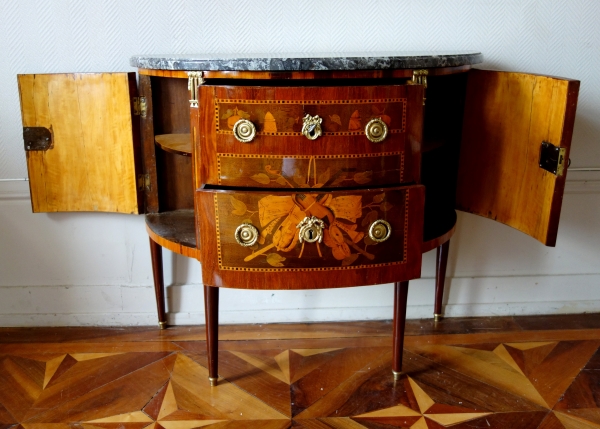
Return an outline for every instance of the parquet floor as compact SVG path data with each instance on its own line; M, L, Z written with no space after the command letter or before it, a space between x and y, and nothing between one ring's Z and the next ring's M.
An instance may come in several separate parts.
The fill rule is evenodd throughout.
M153 328L78 328L0 329L0 428L49 429L101 428L154 429L231 428L267 429L300 428L378 428L438 429L442 428L563 429L600 428L600 314L546 317L448 319L435 325L431 320L408 321L403 368L407 374L394 384L391 372L391 324L380 322L221 326L219 387L209 388L203 327L176 327L163 331Z

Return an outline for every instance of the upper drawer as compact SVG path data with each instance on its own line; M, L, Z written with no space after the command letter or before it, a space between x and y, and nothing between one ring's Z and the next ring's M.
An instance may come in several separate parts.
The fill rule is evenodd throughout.
M200 183L228 186L277 187L343 187L359 185L384 185L419 181L420 150L423 112L423 91L421 86L396 85L374 86L292 87L206 86L200 86L199 130L197 168L200 173ZM234 134L235 124L242 120L250 121L255 129L255 135L250 142L240 142ZM304 117L320 117L321 136L312 140L303 135ZM387 128L387 135L380 143L376 141L382 128ZM310 134L315 135L316 127Z

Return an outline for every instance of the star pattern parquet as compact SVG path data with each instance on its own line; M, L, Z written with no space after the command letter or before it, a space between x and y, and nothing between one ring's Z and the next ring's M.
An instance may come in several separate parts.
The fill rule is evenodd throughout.
M482 334L443 333L407 337L403 365L406 373L395 383L391 376L390 333L365 330L353 337L334 337L315 328L313 338L299 338L294 333L277 338L244 340L233 335L221 342L218 388L209 387L205 347L200 327L193 330L174 328L167 334L129 329L115 335L109 332L101 339L90 329L88 343L84 335L74 336L72 341L66 336L54 342L12 340L0 329L0 429L167 429L220 428L277 429L292 428L375 429L392 428L437 429L444 428L577 429L600 428L600 329L557 330L553 331L520 330Z

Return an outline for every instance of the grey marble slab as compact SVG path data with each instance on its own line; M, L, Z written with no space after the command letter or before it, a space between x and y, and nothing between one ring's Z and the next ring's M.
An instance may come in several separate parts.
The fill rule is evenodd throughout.
M407 52L347 53L320 53L316 54L294 53L276 55L272 54L246 54L242 55L222 54L158 55L147 55L133 56L130 61L131 66L144 69L218 71L334 71L401 69L449 67L477 64L483 62L483 55L477 52L469 51L437 52Z

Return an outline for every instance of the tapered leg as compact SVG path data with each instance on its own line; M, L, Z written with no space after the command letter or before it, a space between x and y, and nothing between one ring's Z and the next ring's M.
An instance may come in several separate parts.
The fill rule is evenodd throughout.
M436 283L435 292L434 315L434 320L439 321L442 317L442 303L443 297L447 263L448 259L450 241L448 240L437 248L436 267Z
M160 329L165 329L167 325L165 310L164 278L163 275L162 247L150 238L150 245L152 264L153 274L158 316L158 322Z
M204 286L205 306L206 334L207 349L208 359L209 379L211 386L216 386L218 378L218 318L219 296L219 287Z
M395 283L394 302L393 329L393 347L392 370L394 376L394 380L398 380L400 378L402 371L402 366L403 348L405 327L408 289L409 281Z

